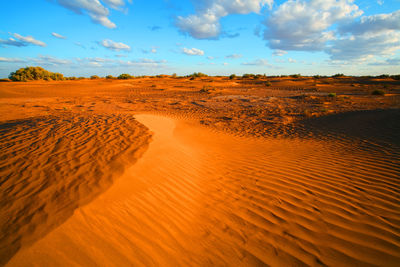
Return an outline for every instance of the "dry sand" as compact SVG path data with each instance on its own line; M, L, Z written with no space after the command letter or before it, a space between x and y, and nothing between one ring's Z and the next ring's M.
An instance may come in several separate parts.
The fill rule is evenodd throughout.
M246 125L258 125L257 119L267 120L264 116L234 117L249 101L214 101L213 93L205 98L192 92L160 92L138 91L124 98L120 83L108 84L117 91L96 88L97 95L92 97L85 93L76 98L77 91L48 89L39 84L37 89L23 93L9 86L0 89L1 108L15 110L3 116L0 125L2 150L0 155L1 191L1 261L8 266L227 266L260 265L283 266L311 265L316 266L399 266L400 256L400 109L359 111L302 120L286 131L294 135L275 135L257 138L248 134L282 130L275 125L263 124L266 131L243 130L242 119L255 118ZM369 96L355 104L371 109L382 107L397 107L398 95L372 102ZM266 104L266 109L282 111L287 97L293 97L291 91ZM235 91L240 99L248 99L252 105L258 105L257 94ZM164 106L168 102L179 101L181 108L176 111L177 104ZM221 97L232 99L232 88ZM131 102L141 97L148 100L140 104ZM146 110L167 115L142 114ZM305 104L315 105L316 95ZM338 110L349 104L340 102ZM33 98L41 90L41 97ZM222 108L225 102L230 110ZM16 109L24 104L23 111Z

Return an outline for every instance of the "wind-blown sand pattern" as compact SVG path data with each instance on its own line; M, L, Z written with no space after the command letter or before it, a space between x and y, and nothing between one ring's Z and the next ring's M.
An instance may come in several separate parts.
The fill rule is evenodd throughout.
M29 118L0 124L0 145L1 149L0 170L1 201L0 206L0 264L3 264L12 257L19 248L29 245L39 239L72 216L74 210L91 200L110 186L115 178L121 174L127 164L132 164L146 150L150 135L145 128L129 116L74 116L66 113L66 115Z
M315 131L308 138L270 138L262 139L238 137L161 116L145 115L137 116L138 120L154 132L153 140L144 155L106 192L87 205L78 209L65 223L31 246L20 250L7 266L173 266L182 265L199 266L250 265L299 266L304 265L327 266L398 266L400 259L400 184L399 110L345 115L355 116L362 121L383 122L379 124L381 133L390 133L389 137L373 139L375 129L360 123L360 134L347 135L333 131ZM337 124L335 117L327 118L320 123ZM342 128L351 128L352 119L343 121ZM313 122L303 127L313 130Z

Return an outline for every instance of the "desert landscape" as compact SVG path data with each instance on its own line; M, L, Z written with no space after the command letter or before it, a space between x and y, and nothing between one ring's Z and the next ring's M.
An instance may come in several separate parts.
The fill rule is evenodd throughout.
M400 0L34 0L2 0L0 4L0 226L0 267L120 267L125 266L168 267L314 266L345 267L365 266L400 267Z
M100 78L60 81L0 82L0 128L1 226L0 257L2 266L175 266L179 265L212 266L268 265L273 266L342 266L398 266L400 259L400 81L390 77L305 77L296 75L280 77L253 76L235 77L180 77L162 75L125 79L110 79ZM377 89L385 94L373 94Z

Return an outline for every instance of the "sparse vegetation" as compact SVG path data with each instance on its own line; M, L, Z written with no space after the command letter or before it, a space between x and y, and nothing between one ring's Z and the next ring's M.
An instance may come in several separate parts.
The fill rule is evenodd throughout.
M289 76L292 78L300 78L301 76L301 74L293 74Z
M336 78L340 77L344 77L345 75L342 73L338 73L332 76L332 77Z
M100 77L96 75L93 75L89 78L93 80L94 79L100 79Z
M243 78L245 79L254 78L255 75L253 74L243 74L242 77Z
M208 75L200 72L196 72L190 75L187 76L193 78L208 77Z
M336 97L336 93L331 92L331 93L328 94L328 98L329 97L333 98Z
M378 89L377 89L371 92L373 93L370 94L374 95L383 96L385 95L385 91Z
M133 79L134 77L129 74L122 74L118 76L118 79Z
M117 78L111 75L107 75L106 78L107 79L115 79Z
M11 72L9 76L9 79L13 81L21 81L40 80L57 80L55 81L65 80L64 76L62 74L58 73L54 73L46 70L40 67L27 67L25 68L21 68L19 69L15 72Z
M9 82L12 80L5 78L1 79L0 78L0 82Z
M202 90L201 88L199 92L204 93L210 93L210 91L215 91L215 88L211 86L203 86Z
M265 84L267 87L271 86L272 85L270 81L266 81Z
M387 74L381 74L383 75L376 76L376 78L385 79L389 78L391 76Z
M236 78L236 75L235 74L231 74L229 77L230 80L231 78L231 80Z

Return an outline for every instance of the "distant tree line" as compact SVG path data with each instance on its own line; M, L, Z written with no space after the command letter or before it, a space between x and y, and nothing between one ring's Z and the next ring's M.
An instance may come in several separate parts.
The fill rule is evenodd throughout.
M40 67L24 67L26 68L21 68L14 72L10 72L9 79L0 79L0 81L21 81L44 80L48 81L77 80L85 79L85 77L64 77L63 74L55 72L51 72ZM311 76L302 76L301 74L283 75L268 76L265 74L243 74L242 76L238 76L233 74L228 77L232 80L237 79L253 79L276 78L293 78L312 77L316 79L326 78L330 77L337 78L345 77L347 76L341 73L336 74L331 76L317 75ZM142 76L137 76L137 78L147 77L150 78L164 78L168 77L175 78L190 78L190 80L194 80L196 78L208 77L208 75L200 72L196 72L185 76L177 76L175 73L171 75ZM360 76L363 78L373 78L382 79L391 78L396 80L400 80L400 74L394 75L384 74L374 76ZM134 79L135 76L128 74L124 73L116 77L109 75L104 78L108 79ZM102 78L96 75L92 75L89 79L100 79ZM352 77L351 75L346 77ZM270 84L265 84L268 86Z

